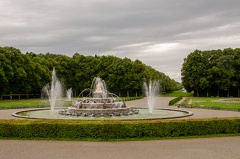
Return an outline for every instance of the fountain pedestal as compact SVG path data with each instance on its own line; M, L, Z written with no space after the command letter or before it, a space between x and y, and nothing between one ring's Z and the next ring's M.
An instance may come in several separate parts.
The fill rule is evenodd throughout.
M131 108L127 108L124 102L118 98L110 96L110 94L113 95L112 93L108 93L106 89L105 83L99 77L94 79L92 88L93 92L90 93L92 97L86 97L80 100L74 102L74 103L73 107L69 107L68 109L58 111L60 112L58 113L64 115L85 116L113 116L128 115L137 114L139 110Z
M93 92L93 98L103 98L103 94L100 92Z

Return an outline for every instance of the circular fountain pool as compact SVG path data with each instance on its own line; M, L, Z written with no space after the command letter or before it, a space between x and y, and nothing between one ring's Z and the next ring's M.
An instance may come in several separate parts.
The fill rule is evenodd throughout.
M50 109L36 109L20 111L12 114L13 116L17 117L33 119L63 119L86 120L147 120L162 119L179 118L189 116L193 113L186 111L179 110L161 109L153 109L155 104L155 99L159 91L159 82L152 82L150 81L148 85L145 82L145 91L148 101L148 109L127 107L124 101L115 94L108 91L106 85L105 81L99 77L95 77L92 82L91 87L85 89L80 93L78 97L82 97L73 102L73 104L71 107L58 109L55 106L57 100L61 95L61 83L57 80L55 68L52 73L52 82L44 87L43 92L49 97L50 105ZM83 92L88 92L87 96L83 96Z
M184 111L180 110L162 109L155 109L154 108L153 113L149 113L149 109L139 108L139 113L137 114L131 115L125 116L127 115L108 117L110 116L104 117L99 117L81 116L61 115L58 113L58 109L51 111L53 110L45 109L35 109L20 111L12 114L13 116L22 118L37 119L64 119L83 120L146 120L165 119L180 118L190 116L192 115L192 112Z

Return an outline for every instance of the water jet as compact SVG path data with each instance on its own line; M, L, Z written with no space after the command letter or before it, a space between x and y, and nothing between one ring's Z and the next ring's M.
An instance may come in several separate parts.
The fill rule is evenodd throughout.
M150 80L148 85L146 82L144 82L143 87L144 92L146 97L147 97L147 104L149 111L149 113L153 113L153 110L155 105L155 101L156 99L159 95L159 89L160 85L158 80L153 80L155 81Z
M53 67L52 75L52 79L51 83L49 83L42 88L42 93L45 93L49 99L51 111L53 111L55 107L57 101L61 101L59 100L61 99L63 95L62 90L63 90L61 82L59 81L56 75L55 67L54 69Z

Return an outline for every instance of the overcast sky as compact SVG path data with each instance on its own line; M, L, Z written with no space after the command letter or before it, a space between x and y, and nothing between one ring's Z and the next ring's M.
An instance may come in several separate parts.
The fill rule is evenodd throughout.
M202 50L222 49L227 48L240 48L240 0L0 0L0 46L12 46L21 50L21 52L47 53L47 52L71 56L77 52L84 55L113 55L122 58L127 57L133 60L138 59L144 63L164 73L177 81L181 82L181 69L184 58L190 53L197 49Z

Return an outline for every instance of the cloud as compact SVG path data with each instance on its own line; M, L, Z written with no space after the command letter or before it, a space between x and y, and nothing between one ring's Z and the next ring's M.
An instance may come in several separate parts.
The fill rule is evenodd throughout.
M127 57L133 60L138 59L158 70L168 75L178 81L181 81L181 66L185 57L191 52L197 49L207 50L239 47L240 37L240 24L239 22L240 12L239 8L240 4L240 0L204 0L200 1L178 0L120 0L71 0L67 1L61 0L20 0L16 1L12 0L0 0L0 42L1 46L11 46L19 48L23 52L31 51L37 53L61 53L70 56L77 52L86 55L114 55L122 58Z
M145 52L151 54L151 53L154 54L158 54L163 52L167 52L168 51L176 48L179 44L177 43L162 43L160 44L155 44L147 47L143 52Z

